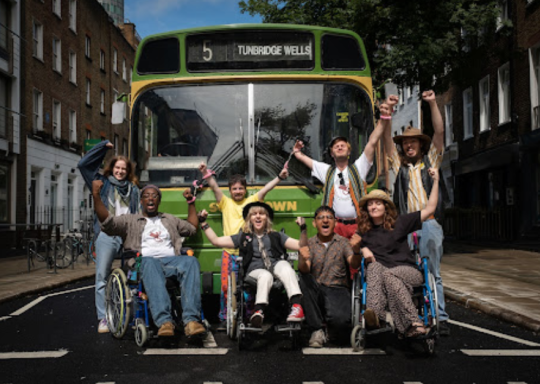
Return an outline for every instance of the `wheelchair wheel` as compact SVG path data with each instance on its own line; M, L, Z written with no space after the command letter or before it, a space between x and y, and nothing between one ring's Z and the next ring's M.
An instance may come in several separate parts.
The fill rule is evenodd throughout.
M427 314L429 319L430 319L429 325L431 326L435 325L437 332L439 331L439 316L438 299L436 286L435 279L434 275L430 272L428 276L429 281L429 285L431 289L432 297L432 302L429 304L433 307L435 315L435 318L432 318L432 313Z
M108 278L106 289L106 316L109 329L112 335L116 338L122 338L127 330L130 321L131 309L131 293L127 284L127 280L124 272L120 269L115 269Z
M237 315L236 282L236 276L233 271L228 277L228 284L227 307L227 335L232 339L236 338L237 330Z
M358 352L362 351L365 347L366 343L366 330L360 325L356 325L353 329L351 333L351 345L354 352Z
M136 345L140 347L141 347L145 344L148 339L148 331L145 323L143 319L139 318L137 318L135 322L135 337Z
M354 278L352 283L351 306L351 313L352 311L351 319L351 323L353 327L359 325L360 323L361 299L361 282L360 273L357 273Z

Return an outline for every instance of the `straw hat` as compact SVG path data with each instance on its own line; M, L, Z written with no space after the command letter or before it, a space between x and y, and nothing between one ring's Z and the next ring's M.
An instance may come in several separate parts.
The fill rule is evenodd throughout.
M265 209L268 213L269 218L273 221L274 214L273 209L267 204L263 202L254 202L247 204L243 209L243 216L244 220L247 218L250 208L255 207L261 207Z
M420 129L412 127L413 126L408 126L404 131L403 135L393 137L393 141L397 144L402 145L403 140L406 138L415 138L419 139L422 144L427 148L428 148L431 142L431 138L428 136L422 133Z
M390 206L394 208L395 210L395 206L393 202L388 195L388 194L383 191L379 189L374 189L376 190L373 190L368 194L364 196L360 199L359 204L360 208L361 208L370 200L377 199L382 200L390 204Z

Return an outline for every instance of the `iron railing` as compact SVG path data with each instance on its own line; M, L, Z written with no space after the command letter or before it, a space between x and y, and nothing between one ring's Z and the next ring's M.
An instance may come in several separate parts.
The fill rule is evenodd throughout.
M511 241L516 238L515 211L514 207L501 207L492 209L482 208L474 208L470 209L454 208L445 210L444 221L444 229L446 237L462 240L469 240L482 241L486 240L493 241Z

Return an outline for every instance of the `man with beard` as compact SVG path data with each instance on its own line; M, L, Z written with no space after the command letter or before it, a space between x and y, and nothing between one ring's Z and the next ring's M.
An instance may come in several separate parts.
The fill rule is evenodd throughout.
M180 256L184 238L195 234L198 221L194 203L188 204L188 217L186 221L169 214L158 212L162 194L159 188L154 185L148 185L140 190L142 213L117 216L112 216L103 203L100 196L100 191L104 184L100 179L92 182L92 191L95 203L94 208L97 216L102 225L102 229L108 236L118 236L122 237L125 250L140 251L142 255L141 270L141 276L149 302L150 311L154 322L159 329L158 336L173 336L175 327L171 313L171 303L166 287L166 277L176 276L180 284L182 295L181 303L182 309L182 317L185 335L189 337L204 333L206 330L201 323L201 305L200 266L198 260L191 256ZM188 189L184 192L184 196L188 202L194 197Z
M337 222L335 228L336 233L349 239L353 236L357 227L357 217L359 212L358 203L360 199L365 193L365 180L373 163L376 147L384 131L390 128L390 120L381 119L370 136L362 154L355 162L349 165L349 158L351 151L351 145L346 137L340 136L333 138L329 144L328 149L330 156L334 159L335 165L326 164L312 159L301 151L304 146L303 141L297 141L293 149L295 157L312 171L312 175L321 181L324 185L322 201L321 205L327 205L335 211ZM385 103L379 108L387 108Z
M346 332L348 336L351 313L351 287L349 275L349 268L357 269L361 264L362 254L354 254L348 239L334 233L336 221L333 209L327 206L321 206L315 212L313 224L317 231L317 235L308 240L308 247L302 247L299 252L298 267L300 273L300 288L302 292L302 305L308 326L312 333L309 343L309 347L322 348L327 339L323 323L331 330L341 333ZM351 240L359 243L361 238L358 235L356 240Z
M422 98L430 105L434 134L432 139L420 131L422 130L410 126L406 128L403 134L392 139L390 130L386 130L384 136L384 142L388 155L389 168L396 174L393 196L394 202L401 215L425 209L434 180L429 175L427 171L431 168L439 169L443 158L444 146L444 126L441 114L437 105L435 94L431 89L422 93ZM421 255L429 257L429 264L430 272L435 276L439 313L439 333L447 337L450 333L447 323L449 317L445 310L444 294L442 280L440 273L440 264L443 253L443 230L433 215L422 224L422 229L417 232L419 239L419 248ZM390 96L387 101L390 107L390 112L397 101L397 96ZM441 210L442 200L439 196L437 212ZM399 152L394 144L398 145Z

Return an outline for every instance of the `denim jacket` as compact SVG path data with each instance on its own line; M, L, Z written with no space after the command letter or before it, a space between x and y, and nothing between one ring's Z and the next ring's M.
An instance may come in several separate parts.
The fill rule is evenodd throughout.
M106 145L111 141L104 140L92 148L78 163L78 167L85 182L90 191L92 191L92 184L93 180L100 180L104 183L100 193L102 201L106 203L111 183L106 177L98 172L109 148ZM130 204L129 209L130 213L138 213L140 201L138 186L132 184L132 192L130 198ZM96 215L94 213L94 240L101 230L100 223Z

